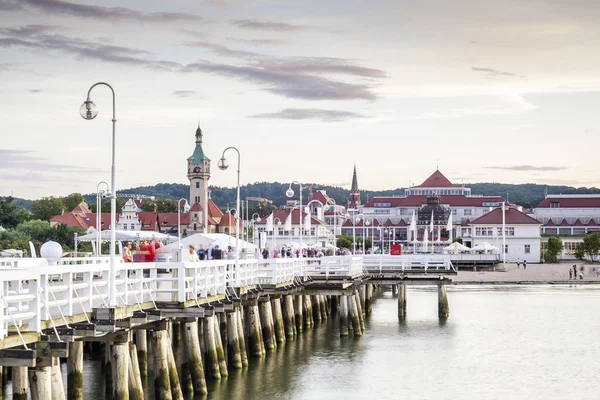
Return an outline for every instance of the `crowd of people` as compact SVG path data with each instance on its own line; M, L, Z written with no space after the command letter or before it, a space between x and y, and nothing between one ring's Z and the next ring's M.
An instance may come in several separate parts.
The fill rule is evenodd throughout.
M124 262L154 262L156 257L156 252L161 246L158 241L152 241L144 240L136 244L135 249L132 249L133 245L129 241L123 249L122 257Z

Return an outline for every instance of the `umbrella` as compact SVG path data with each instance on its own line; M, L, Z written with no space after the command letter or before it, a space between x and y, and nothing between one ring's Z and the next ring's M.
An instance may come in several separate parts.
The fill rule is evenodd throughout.
M444 247L443 250L454 251L465 251L472 250L458 242L454 242L448 246Z
M471 249L471 250L480 251L490 251L497 250L497 248L487 242L483 242L479 244Z

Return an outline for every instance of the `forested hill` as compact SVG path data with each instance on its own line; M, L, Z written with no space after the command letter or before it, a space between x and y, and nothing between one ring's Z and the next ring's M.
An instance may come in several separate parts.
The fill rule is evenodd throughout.
M533 208L543 199L545 190L552 194L600 194L600 188L577 188L566 186L552 186L536 184L525 184L475 183L466 185L471 188L473 195L496 195L527 208ZM270 182L255 182L241 187L241 198L252 197L266 198L273 201L276 206L284 205L287 199L285 193L288 187L288 183ZM153 196L157 199L171 199L175 200L189 197L189 186L185 184L177 184L162 183L152 186L144 186L121 190L117 193ZM211 186L212 198L219 206L225 209L229 203L232 207L236 200L236 188L230 188ZM328 195L334 198L338 204L346 205L349 197L349 190L341 187L326 186L312 183L314 193L319 189L325 189ZM379 191L361 190L361 198L363 204L373 197L388 196L402 196L405 188ZM29 209L32 200L15 199L15 203L24 208ZM95 194L83 195L90 205L95 203ZM308 198L308 187L312 184L304 184L303 197L304 203ZM296 199L298 195L298 187L294 185Z
M536 184L521 184L517 185L496 183L475 183L466 185L471 188L473 195L498 195L509 201L523 206L527 208L533 208L543 199L545 190L552 194L600 194L600 188L577 188L566 186L552 186ZM285 193L289 185L277 182L258 182L240 187L241 199L248 197L257 197L270 199L278 206L283 205L287 199ZM154 186L137 187L125 190L120 193L139 194L172 199L187 198L189 194L189 186L182 184L168 184L162 183ZM234 204L236 200L236 188L230 188L211 186L212 198L219 206L226 208L228 203ZM349 197L349 190L345 188L312 184L314 192L318 189L325 189L328 195L334 198L338 204L346 204ZM379 191L361 190L361 199L364 205L371 197L389 196L402 196L405 188ZM308 199L308 183L304 185L303 197L304 202ZM296 198L298 194L298 187L294 186Z

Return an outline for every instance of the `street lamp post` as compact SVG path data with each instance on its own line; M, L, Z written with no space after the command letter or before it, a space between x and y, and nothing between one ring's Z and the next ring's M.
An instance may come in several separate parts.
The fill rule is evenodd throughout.
M190 208L189 203L188 205L187 199L183 198L182 198L177 202L178 208L178 248L181 250L182 246L181 245L181 232L180 228L181 224L180 214L181 208L181 201L184 201L184 212L189 212ZM181 255L183 253L180 251Z
M353 232L353 253L351 254L355 255L356 249L356 240L355 229L356 223L360 222L361 220L362 214L359 214L355 216L352 216ZM350 214L346 214L346 218L350 218Z
M299 204L299 231L300 247L299 258L302 259L302 232L303 215L302 204L302 186L300 182L296 181L292 181L289 185L287 192L286 190L286 195L289 199L294 196L294 192L291 186L295 183L299 185L300 190L299 199L300 203ZM303 272L303 268L301 266L301 273Z
M369 226L373 225L373 227L371 227L371 253L373 253L373 235L374 223L374 219L372 218L367 218L364 225ZM367 230L368 232L368 227ZM363 251L364 253L364 250Z
M273 230L272 240L273 244L273 258L274 256L274 251L278 249L276 249L277 243L275 239L275 235L276 229L274 226ZM281 220L277 217L275 217L273 222L275 226L275 222L277 226L277 233L279 228L282 224Z
M253 236L253 244L257 244L255 242L255 222L261 222L261 219L258 213L254 213L251 218L252 222Z
M223 151L222 156L218 163L218 167L222 170L226 170L229 166L225 157L225 153L229 150L235 150L238 156L237 171L236 213L236 217L240 207L240 170L241 158L240 153L238 149L234 147L228 147ZM236 286L239 287L240 285L240 281L239 258L239 225L236 219L236 241L235 262L236 274L235 272L236 280Z
M93 88L99 85L107 86L112 92L113 113L112 122L112 153L111 176L111 233L110 256L109 296L109 306L117 306L116 289L116 256L115 252L116 232L116 198L117 194L116 190L115 173L115 149L116 127L116 102L114 89L108 83L102 82L97 82L89 88L86 99L80 108L80 113L83 118L87 120L92 120L98 115L97 107L90 98L90 94Z
M389 229L385 229L384 233L386 234L384 235L388 237L388 241L389 239L390 230Z
M96 244L96 252L97 256L101 256L101 225L102 221L101 216L101 196L110 196L108 183L102 181L97 184L96 211L96 235L97 239ZM100 190L99 188L102 183L106 186L106 190Z

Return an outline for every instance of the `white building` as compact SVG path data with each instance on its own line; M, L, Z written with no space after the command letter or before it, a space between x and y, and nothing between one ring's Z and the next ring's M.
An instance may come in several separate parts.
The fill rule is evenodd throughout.
M508 208L505 212L505 250L507 262L514 262L518 260L534 263L539 263L541 259L541 237L540 222L515 208ZM503 224L502 207L493 210L481 217L474 220L470 223L472 230L471 234L472 248L484 242L487 242L500 249L502 248L502 228Z
M266 232L267 240L266 246L270 249L279 249L283 246L287 247L300 244L300 213L298 209L287 209L283 210L277 210L273 213L274 231L267 231L266 226L268 217L262 218L260 222L255 222L255 225L257 233ZM312 216L310 229L306 228L305 220L308 214L304 211L302 214L303 221L302 238L302 242L305 246L324 247L333 240L333 236L327 227L324 222ZM286 229L286 222L291 214L291 229Z
M341 228L346 219L346 207L342 205L334 204L335 201L329 196L327 194L325 190L318 190L308 201L306 204L311 215L324 222L327 228L332 234L341 235Z
M129 199L124 205L121 212L116 224L117 226L117 230L130 230L137 231L141 230L142 226L141 222L138 217L138 213L141 212L137 205L133 199Z

